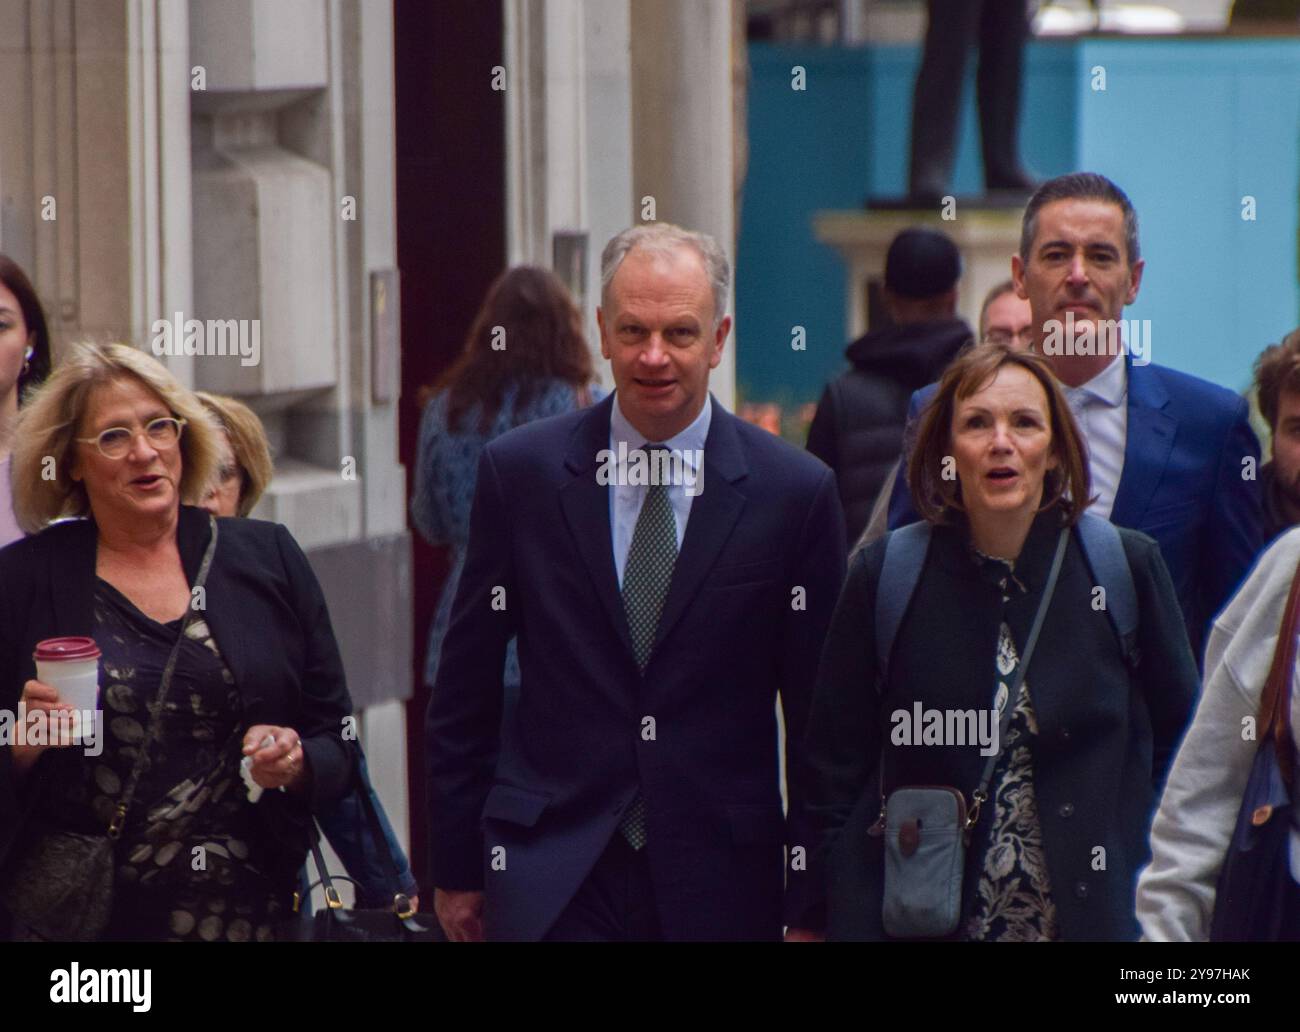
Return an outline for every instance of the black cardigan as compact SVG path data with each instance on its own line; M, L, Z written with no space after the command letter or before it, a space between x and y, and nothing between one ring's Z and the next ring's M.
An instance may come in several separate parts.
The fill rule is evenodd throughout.
M310 812L343 796L352 785L351 755L342 735L351 706L342 664L321 589L301 549L283 525L247 519L219 519L218 542L205 587L205 619L241 694L245 727L260 723L292 727L299 733L312 780L307 797L269 791L258 804L274 834L286 848L304 851ZM0 707L15 713L25 681L35 677L34 649L37 642L48 637L93 634L93 599L98 531L92 519L57 523L0 551ZM58 777L81 758L76 748L46 750L21 784L14 777L11 748L0 748L0 862L19 835L36 779ZM210 534L207 512L182 505L177 528L178 549L188 582L194 583Z
M1062 939L1135 939L1135 881L1148 856L1147 833L1160 786L1192 711L1200 685L1173 587L1155 542L1139 532L1120 530L1137 592L1139 620L1137 669L1128 669L1106 612L1093 608L1094 582L1074 533L1026 678L1039 727L1032 745L1034 784L1051 887ZM930 709L989 709L993 694L1002 595L970 559L965 528L936 526L920 580L897 634L887 684L878 689L874 634L875 600L884 554L884 539L859 553L851 566L826 640L809 728L807 753L813 770L808 811L822 834L819 861L826 867L828 933L835 938L882 939L883 853L881 839L865 834L879 812L878 768L882 742L889 740L892 713L920 701ZM958 786L969 799L985 763L976 746L892 746L888 790L905 784ZM1029 593L1007 603L1006 618L1020 652L1036 612L1059 531L1055 509L1037 517L1015 569ZM983 810L973 844L986 840L991 804Z

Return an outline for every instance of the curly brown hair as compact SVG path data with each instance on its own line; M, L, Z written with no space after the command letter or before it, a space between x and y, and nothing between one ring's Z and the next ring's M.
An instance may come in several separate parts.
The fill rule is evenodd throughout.
M942 476L945 460L952 452L952 422L957 400L966 400L989 384L1002 368L1015 365L1026 370L1042 385L1047 396L1053 450L1059 465L1047 474L1041 511L1060 504L1066 524L1074 524L1092 499L1090 475L1083 441L1063 393L1046 359L1036 353L1016 351L1004 343L980 344L959 355L946 369L937 391L921 415L919 430L907 469L907 480L917 512L927 521L936 524L956 522L956 514L966 512L960 497L960 482Z
M1300 328L1288 333L1280 342L1265 349L1257 358L1254 368L1254 377L1260 411L1272 432L1276 433L1280 394L1284 390L1300 391Z

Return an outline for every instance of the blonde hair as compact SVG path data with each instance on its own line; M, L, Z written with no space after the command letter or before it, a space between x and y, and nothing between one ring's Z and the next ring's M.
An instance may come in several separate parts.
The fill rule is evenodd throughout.
M83 485L70 476L79 429L94 389L132 377L159 396L174 416L185 420L179 443L183 470L178 492L182 498L192 497L213 478L221 462L217 425L191 391L181 385L161 363L139 350L124 344L77 344L20 411L15 429L11 470L13 506L17 522L27 533L35 533L57 518L90 515L90 501Z
M195 395L211 413L229 439L234 458L241 470L242 478L237 513L240 517L248 516L273 477L273 462L267 437L261 420L251 408L232 397L197 391Z

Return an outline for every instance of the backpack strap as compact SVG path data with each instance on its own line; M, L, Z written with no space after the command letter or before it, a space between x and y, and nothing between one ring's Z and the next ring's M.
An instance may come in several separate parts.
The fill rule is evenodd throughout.
M919 580L931 538L931 524L923 520L894 530L887 535L885 553L880 580L877 588L875 610L875 633L878 669L884 674L888 669L893 645L903 618Z
M1085 557L1096 583L1105 589L1105 611L1119 640L1125 661L1132 669L1140 659L1136 645L1138 622L1138 606L1136 590L1132 574L1118 529L1110 521L1092 513L1084 512L1077 523L1079 538Z

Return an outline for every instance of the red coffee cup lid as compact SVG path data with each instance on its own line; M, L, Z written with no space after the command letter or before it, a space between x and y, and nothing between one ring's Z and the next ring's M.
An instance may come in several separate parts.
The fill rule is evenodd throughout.
M56 661L76 661L90 659L98 659L102 653L93 638L70 636L46 639L38 643L34 655L35 660L43 662Z

